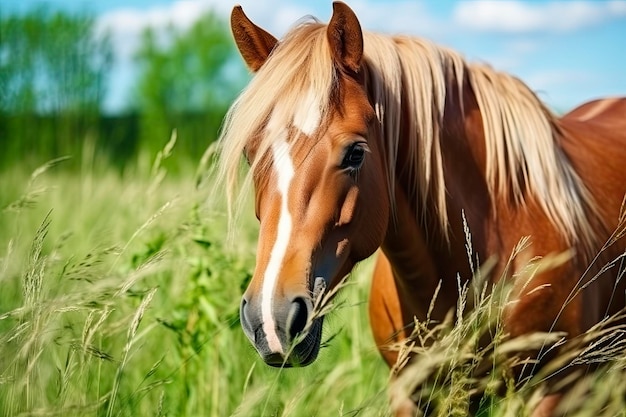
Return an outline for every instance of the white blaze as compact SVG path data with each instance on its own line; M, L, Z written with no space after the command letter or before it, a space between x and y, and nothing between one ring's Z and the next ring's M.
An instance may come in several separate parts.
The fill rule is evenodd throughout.
M277 187L280 194L281 202L276 238L270 256L263 280L261 305L263 322L263 328L270 350L274 352L283 352L279 337L276 333L276 327L272 310L273 298L279 273L288 245L292 228L292 219L288 209L288 192L294 173L294 168L289 151L289 146L285 139L286 131L283 130L279 138L273 143L271 148L273 160L273 165L277 175Z
M276 326L272 309L274 296L279 273L282 266L292 232L292 220L288 205L288 193L294 173L294 168L287 139L287 129L280 125L279 118L274 115L269 121L266 134L275 136L271 148L274 169L277 177L277 188L280 195L281 201L276 237L263 278L261 298L261 306L264 332L271 351L283 353L282 345L276 331ZM318 97L312 87L305 97L294 110L293 126L301 131L304 135L310 136L317 130L321 117L321 109Z

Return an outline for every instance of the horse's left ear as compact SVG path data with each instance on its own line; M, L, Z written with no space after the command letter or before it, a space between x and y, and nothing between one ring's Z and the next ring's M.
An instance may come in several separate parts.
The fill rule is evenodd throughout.
M345 69L356 73L360 69L363 52L363 37L360 24L355 14L346 4L337 1L333 3L333 14L327 29L327 35L333 57L338 64Z
M240 6L235 6L231 14L231 28L235 41L244 60L252 72L258 71L267 59L269 55L278 42L276 38L263 29L254 24L245 14Z

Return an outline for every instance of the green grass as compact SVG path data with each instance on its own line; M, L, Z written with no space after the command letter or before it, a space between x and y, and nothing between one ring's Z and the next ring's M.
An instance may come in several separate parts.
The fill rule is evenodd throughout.
M338 334L321 353L318 361L305 369L278 370L265 366L244 336L238 321L238 305L254 264L257 225L252 210L244 217L234 246L226 244L227 227L220 195L215 195L190 164L186 173L173 178L164 169L167 150L153 167L147 162L128 169L123 176L101 163L86 164L78 174L65 171L60 160L32 173L17 167L4 171L0 180L0 415L13 416L43 415L84 416L255 416L352 415L375 416L386 414L388 371L375 348L366 318L369 264L362 266L340 298L341 306L328 316L324 339Z
M278 370L264 365L243 334L237 317L240 299L254 265L257 226L252 207L243 211L235 244L227 244L228 233L222 195L212 190L211 180L191 163L175 178L165 170L174 144L172 140L153 162L144 158L121 174L103 161L83 155L80 172L65 171L62 160L53 161L33 171L15 166L0 174L0 416L389 416L388 396L390 375L374 345L366 316L371 260L360 265L338 297L325 322L324 346L317 361L307 368ZM409 394L440 416L466 415L473 393L488 394L479 411L480 416L526 416L546 388L545 375L569 368L571 363L603 362L601 372L574 375L574 389L567 401L569 416L626 415L626 357L623 343L610 338L625 328L595 329L571 345L570 356L554 361L537 377L517 386L510 378L511 358L503 354L541 345L547 340L545 334L509 341L502 332L499 317L506 300L506 287L485 293L463 286L456 316L443 323L419 323L413 344L397 347L418 357L392 385L391 391L401 396ZM489 331L495 342L481 346L479 336ZM585 349L595 340L605 341L592 349ZM529 265L529 275L541 265Z

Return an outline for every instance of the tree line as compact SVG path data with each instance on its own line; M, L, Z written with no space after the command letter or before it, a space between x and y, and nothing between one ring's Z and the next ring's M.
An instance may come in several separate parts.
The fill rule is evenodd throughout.
M173 129L178 131L177 156L197 158L217 136L222 119L230 103L246 80L246 73L236 56L228 27L214 12L208 12L185 31L172 26L160 31L148 27L143 33L140 46L132 60L140 72L135 88L128 92L129 103L121 113L105 114L103 110L104 100L112 82L111 72L115 58L111 35L95 35L95 17L85 14L76 14L40 8L22 14L0 15L0 150L0 168L27 161L38 163L68 154L78 161L87 142L114 163L122 166L143 152L153 156L167 142Z

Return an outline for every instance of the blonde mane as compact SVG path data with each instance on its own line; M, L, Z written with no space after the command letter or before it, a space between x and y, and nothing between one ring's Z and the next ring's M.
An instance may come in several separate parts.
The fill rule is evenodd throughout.
M490 194L522 204L531 194L568 242L590 245L594 234L586 218L596 209L591 198L557 142L558 130L555 117L525 85L515 77L497 72L488 66L469 64L456 52L437 46L427 41L408 37L393 37L365 32L363 65L368 89L381 125L381 132L386 148L388 177L394 179L402 122L408 125L411 161L410 174L414 188L411 193L420 205L434 205L442 231L446 234L448 227L441 135L445 101L451 87L462 93L464 79L468 79L480 109L485 136L486 160L486 179ZM254 137L257 151L245 181L249 185L252 173L265 168L263 155L271 147L272 135L263 135L263 128L269 117L287 127L293 122L293 112L310 90L315 93L323 121L338 77L334 68L326 37L326 25L308 21L299 24L289 32L232 106L226 117L220 140L220 179L226 182L229 207L233 202L233 196L241 170L241 157L250 139ZM403 105L411 116L411 121L402 121ZM400 101L402 96L410 98L405 104ZM395 192L390 185L391 202Z
M226 184L228 208L231 216L235 193L239 188L239 181L242 164L242 157L250 141L254 138L256 147L255 158L249 160L250 168L245 178L243 190L251 184L252 173L265 170L269 161L264 157L276 136L264 134L264 127L271 116L274 125L287 127L291 125L294 117L293 110L301 104L303 95L310 91L316 95L316 100L310 100L319 104L319 111L322 116L326 114L337 75L333 66L326 37L326 26L314 21L304 21L293 28L273 51L271 55L233 104L226 115L219 140L219 149L218 182Z

